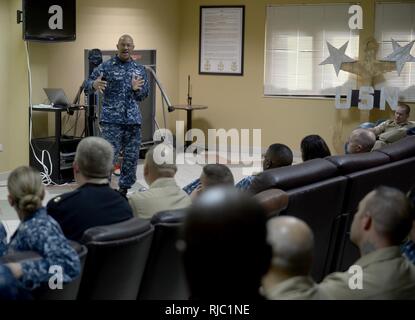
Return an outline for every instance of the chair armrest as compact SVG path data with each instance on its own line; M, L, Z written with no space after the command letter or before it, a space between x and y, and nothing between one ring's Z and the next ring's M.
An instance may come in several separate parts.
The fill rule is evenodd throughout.
M282 211L286 209L288 205L289 197L287 193L282 190L278 189L271 189L260 192L254 196L265 209L268 217L269 218L279 214Z

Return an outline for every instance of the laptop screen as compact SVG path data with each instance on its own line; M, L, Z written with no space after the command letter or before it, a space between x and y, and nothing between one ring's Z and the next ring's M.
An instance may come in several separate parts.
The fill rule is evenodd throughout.
M51 104L52 104L56 107L66 107L70 106L70 103L63 89L57 88L44 88L44 90Z

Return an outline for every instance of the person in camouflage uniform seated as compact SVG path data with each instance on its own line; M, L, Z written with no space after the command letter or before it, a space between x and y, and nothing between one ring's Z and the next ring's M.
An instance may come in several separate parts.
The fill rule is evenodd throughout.
M6 264L14 276L25 289L31 290L37 288L43 283L47 283L54 273L49 273L50 267L54 266L62 268L63 283L70 282L80 274L80 261L77 253L70 245L68 241L65 237L56 221L47 214L45 208L41 206L45 191L39 173L30 167L19 167L10 174L8 181L8 200L10 204L16 211L21 222L18 228L7 245L6 240L6 234L4 226L0 222L0 257L6 255L21 251L33 251L39 254L43 258L35 260L29 260L19 263L10 263Z

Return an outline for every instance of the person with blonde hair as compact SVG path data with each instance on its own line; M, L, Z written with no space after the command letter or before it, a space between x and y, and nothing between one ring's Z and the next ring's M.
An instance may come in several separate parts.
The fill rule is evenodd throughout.
M40 255L42 259L34 260L29 260L19 263L10 263L6 265L11 271L14 276L25 289L32 290L44 283L48 282L53 273L49 273L51 267L62 270L63 283L69 282L79 275L80 271L80 262L77 254L63 234L58 224L52 217L48 216L45 209L42 205L45 192L39 173L30 167L22 166L12 171L8 179L7 185L8 191L8 202L15 210L21 222L17 230L11 238L10 242L6 244L4 227L0 222L0 243L4 243L0 248L0 257L9 254L20 251L34 251Z

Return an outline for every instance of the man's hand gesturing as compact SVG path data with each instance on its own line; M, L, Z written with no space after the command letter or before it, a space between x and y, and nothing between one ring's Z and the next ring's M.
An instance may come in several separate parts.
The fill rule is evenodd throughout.
M107 85L107 81L103 80L102 81L103 76L102 72L99 77L93 82L93 88L103 94L105 90Z
M141 89L143 86L145 81L143 79L136 75L133 75L132 82L132 87L133 91L141 90Z

